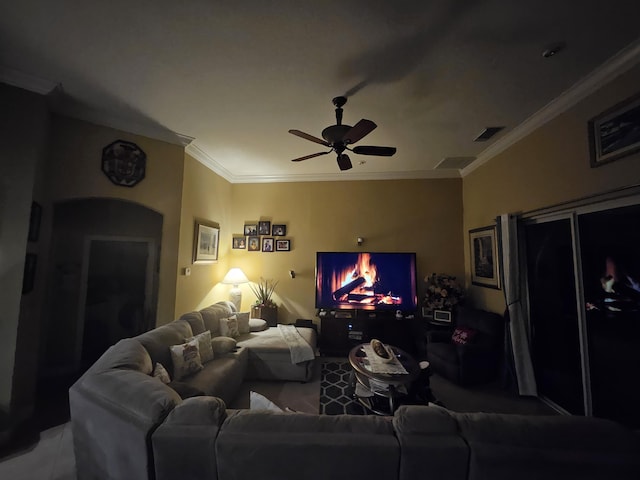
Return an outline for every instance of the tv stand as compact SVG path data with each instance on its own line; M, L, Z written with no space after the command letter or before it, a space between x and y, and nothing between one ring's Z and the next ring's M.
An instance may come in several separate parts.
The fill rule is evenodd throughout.
M393 310L377 310L341 309L339 310L320 310L317 316L321 319L319 343L320 352L324 356L347 356L349 352L355 345L368 342L374 338L398 347L410 353L415 351L412 332L414 320L407 318L397 319Z

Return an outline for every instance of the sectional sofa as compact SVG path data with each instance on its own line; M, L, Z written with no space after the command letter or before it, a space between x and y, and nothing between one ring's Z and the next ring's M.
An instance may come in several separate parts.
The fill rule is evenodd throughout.
M228 410L224 402L231 400L246 374L278 379L309 379L309 365L287 366L273 331L251 332L238 342L237 350L215 356L202 370L184 381L191 388L205 391L193 396L182 394L153 376L154 362L172 364L166 350L206 328L215 330L216 321L234 313L225 303L186 316L138 337L122 340L108 350L70 389L71 418L78 479L146 479L155 480L194 479L209 480L260 479L351 480L355 478L394 480L546 479L640 479L640 438L633 432L613 422L592 418L561 416L541 417L474 413L464 414L427 406L403 406L391 417L338 415L333 416L253 410ZM301 328L311 343L315 345L315 331Z

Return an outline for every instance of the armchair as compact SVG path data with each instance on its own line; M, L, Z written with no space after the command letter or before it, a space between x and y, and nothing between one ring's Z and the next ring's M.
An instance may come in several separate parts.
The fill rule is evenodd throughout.
M501 315L481 310L460 307L457 312L456 319L456 324L453 334L449 331L432 331L428 333L427 357L434 372L454 382L464 386L486 383L494 379L498 374L503 353L504 321Z

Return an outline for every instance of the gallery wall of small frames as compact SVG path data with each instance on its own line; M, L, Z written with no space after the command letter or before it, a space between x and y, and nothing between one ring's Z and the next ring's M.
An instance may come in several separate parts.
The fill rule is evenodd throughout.
M244 225L244 230L243 234L234 234L232 241L232 248L264 253L291 251L291 240L287 238L282 238L287 236L287 225L280 223L272 223L269 221L259 221L255 222L246 222Z

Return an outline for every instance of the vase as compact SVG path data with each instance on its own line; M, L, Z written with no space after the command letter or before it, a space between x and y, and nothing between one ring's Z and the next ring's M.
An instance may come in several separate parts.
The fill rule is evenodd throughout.
M251 318L260 318L266 321L269 327L273 327L277 326L277 306L252 306L251 311Z

